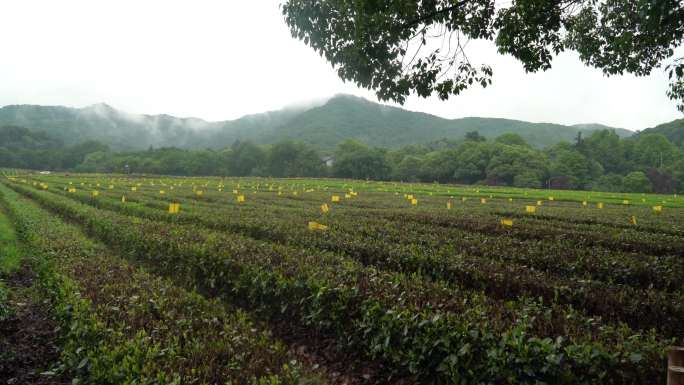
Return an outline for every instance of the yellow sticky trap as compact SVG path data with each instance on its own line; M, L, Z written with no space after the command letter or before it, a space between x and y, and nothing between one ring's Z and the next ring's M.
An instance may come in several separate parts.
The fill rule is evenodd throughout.
M240 203L245 202L245 196L243 195L238 195L237 198L237 202Z
M298 195L298 192L297 191L293 191L293 195L296 196Z
M410 201L414 199L414 196L411 194L410 194L406 196L406 199Z
M68 190L69 193L74 193L76 192L76 188L72 187L71 186Z
M168 212L171 214L175 214L179 213L180 208L180 204L178 203L170 203L169 206Z
M629 203L629 200L623 200L622 203L624 205L629 205L630 201Z
M596 206L598 209L602 209L604 208L604 204L602 202L598 202L596 205Z
M312 221L311 220L308 224L309 231L310 230L317 230L324 231L328 229L328 226L323 225L319 223Z
M447 201L446 205L447 209L447 210L451 210L452 206L452 202L451 201Z
M350 196L351 195L355 197L359 194L356 192L352 192L354 191L350 192Z
M554 197L553 196L549 196L548 199L550 201L554 201Z
M201 190L197 190L196 193L197 196L203 196L203 191Z
M588 202L587 201L583 201L582 204L582 206L586 207L588 204Z
M414 198L414 199L411 200L411 204L414 205L414 206L418 204L418 200Z
M659 206L653 206L652 208L655 213L660 213L662 212L663 206L657 205Z
M543 205L543 201L539 200L536 202L537 207L538 206L542 206Z
M513 225L513 220L511 219L501 219L501 225L509 227L512 227Z
M136 192L137 191L137 187L133 186L132 188L131 186L131 191Z
M481 204L486 204L487 202L488 201L484 198L481 198L480 200Z
M92 191L92 196L94 197L98 197L99 195L99 191Z
M536 211L536 206L528 205L526 207L526 212L529 213L535 213Z
M164 190L160 190L159 193L161 195L165 195L165 191Z
M121 203L126 203L126 198L127 197L123 196L121 198Z
M637 225L637 220L635 216L631 216L631 222L633 225Z
M513 201L513 198L508 198L508 201L511 202Z
M345 195L345 199L350 199L352 197L351 194L346 193Z
M340 202L340 196L336 195L333 195L331 198L331 202Z
M320 207L322 212L325 214L329 212L329 206L326 204L322 204Z

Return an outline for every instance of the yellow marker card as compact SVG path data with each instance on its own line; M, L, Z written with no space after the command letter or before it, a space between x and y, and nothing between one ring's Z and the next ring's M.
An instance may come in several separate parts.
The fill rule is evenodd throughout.
M328 226L323 225L319 223L312 221L311 220L308 224L309 231L310 230L317 230L324 231L328 229Z
M172 214L176 214L179 213L180 209L180 204L178 203L170 203L169 206L168 212Z

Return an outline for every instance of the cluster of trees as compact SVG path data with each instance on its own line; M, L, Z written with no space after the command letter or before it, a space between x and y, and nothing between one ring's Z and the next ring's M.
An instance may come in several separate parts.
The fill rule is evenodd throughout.
M149 149L145 151L125 152L98 151L87 155L75 171L86 172L125 172L179 175L257 176L288 177L315 177L328 175L327 167L318 152L309 146L291 141L285 141L269 146L260 146L248 141L237 141L231 147L220 150L189 150L174 148Z
M95 141L88 141L73 145L66 145L60 140L48 135L44 132L30 130L24 127L10 126L1 126L0 131L0 167L10 167L28 169L51 170L66 170L73 169L82 164L87 155L96 152L109 152L109 147Z
M85 172L124 172L178 175L259 176L284 177L334 177L364 179L498 185L536 188L587 189L606 191L649 192L669 193L684 190L684 146L680 148L663 135L646 133L623 139L611 130L596 131L586 139L579 135L573 143L562 142L542 150L530 146L517 134L504 134L493 140L487 140L476 132L471 132L462 140L443 140L423 145L411 145L396 149L376 148L351 140L340 143L332 156L332 166L328 165L320 152L308 145L291 141L262 146L246 141L238 141L223 150L186 150L174 148L149 149L145 151L115 152L98 142L87 142L72 146L62 146L43 134L16 127L0 128L0 167L10 167L49 170L71 170Z
M517 134L504 134L490 142L475 132L469 133L464 141L454 142L445 140L427 145L409 146L396 150L389 150L369 148L360 143L346 142L338 147L335 164L331 171L334 176L343 177L430 182L499 185L538 188L577 189L589 189L605 191L650 192L669 193L684 190L684 148L679 148L661 134L638 135L632 138L622 139L610 129L595 132L587 138L577 137L575 143L562 142L543 150L532 148Z

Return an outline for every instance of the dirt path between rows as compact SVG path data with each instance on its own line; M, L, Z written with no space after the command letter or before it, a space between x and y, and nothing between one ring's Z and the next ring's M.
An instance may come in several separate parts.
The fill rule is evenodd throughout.
M59 385L72 383L62 376L51 374L50 369L58 363L60 351L57 345L58 335L57 324L50 316L49 305L41 300L32 286L35 275L25 264L22 268L3 279L5 287L9 290L7 306L12 310L10 316L5 319L0 319L0 384L27 385L31 384L50 385Z

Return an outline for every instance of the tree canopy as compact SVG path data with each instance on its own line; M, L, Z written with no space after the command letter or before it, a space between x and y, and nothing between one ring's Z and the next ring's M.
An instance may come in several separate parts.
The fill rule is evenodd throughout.
M212 149L190 150L174 148L151 148L141 151L116 152L98 142L90 141L75 145L66 145L51 140L43 133L12 126L0 128L0 155L0 167L23 168L45 170L73 170L87 172L122 172L180 175L254 176L271 177L329 177L364 179L495 185L539 188L586 189L605 191L656 192L661 193L684 192L684 147L678 146L660 133L649 133L621 139L611 130L596 131L586 138L573 142L562 142L545 149L534 148L517 135L502 135L492 140L483 137L475 130L462 140L442 140L425 144L415 144L397 148L383 148L352 140L340 142L333 153L324 153L309 144L288 140L269 145L260 145L247 141L235 141L232 146L217 150Z
M341 78L375 91L380 100L392 100L402 103L412 91L423 98L436 93L442 100L458 94L475 83L485 87L492 83L493 69L486 64L473 64L475 59L468 56L466 46L469 39L493 40L501 54L510 54L522 63L527 72L551 69L553 57L564 50L575 50L586 65L601 69L606 75L631 74L643 77L664 66L672 78L668 97L678 101L680 110L684 112L684 58L673 58L684 37L684 4L678 0L516 0L502 2L494 0L287 0L282 6L282 12L293 36L303 41L327 59L336 69Z

